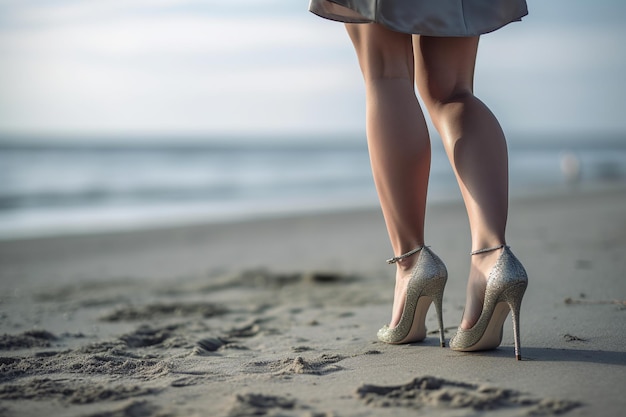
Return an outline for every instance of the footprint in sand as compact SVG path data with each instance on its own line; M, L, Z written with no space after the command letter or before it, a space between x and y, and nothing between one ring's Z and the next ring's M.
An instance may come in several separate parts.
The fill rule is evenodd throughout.
M44 330L32 330L16 335L11 335L5 334L0 337L0 350L13 350L44 347L51 347L51 342L59 339L53 334Z
M310 359L306 359L300 356L293 358L286 358L281 360L269 361L261 361L251 363L246 366L247 371L254 373L268 373L274 376L278 376L298 374L323 375L344 369L340 366L335 364L346 358L339 355L332 355L324 354L317 358Z
M185 317L195 315L199 315L206 318L222 315L227 313L227 309L223 306L212 303L205 302L187 303L182 302L170 303L164 303L159 302L141 306L128 305L117 309L112 312L101 317L100 320L110 322L129 321L148 320L161 319L173 317Z
M253 288L269 288L273 289L282 288L288 285L309 284L317 285L320 284L343 284L352 282L358 279L356 276L344 275L339 273L319 271L286 273L280 272L273 272L265 269L259 268L244 271L235 275L227 275L220 277L215 277L211 283L201 289L205 292L213 292L230 288L252 287Z
M271 335L280 334L279 330L264 325L268 322L273 320L275 318L269 317L264 318L259 318L252 321L246 324L236 327L231 328L225 332L227 336L225 337L236 338L250 338L261 334L264 335Z
M146 401L136 401L136 400L124 405L123 406L110 411L98 412L94 414L87 415L84 417L147 417L161 415L161 408ZM162 415L168 415L167 413Z
M226 339L219 337L207 337L197 341L192 353L195 355L203 356L207 356L230 345L232 342ZM238 347L244 349L246 347Z
M316 350L308 346L292 346L291 349L291 351L295 353L299 353L313 350Z
M488 412L504 409L520 409L531 415L560 415L582 405L575 401L533 398L517 391L458 382L427 376L428 377L417 378L407 384L394 386L363 385L357 389L357 395L369 405L376 407L399 407L417 409L425 408L442 409L469 409L481 412L481 415Z
M52 376L56 374L79 374L93 376L107 375L122 376L130 376L138 380L152 380L169 374L172 366L168 359L159 360L157 355L136 353L126 349L126 345L121 341L90 344L76 349L59 352L52 352L48 355L37 355L14 358L1 358L2 372L0 376L0 382L9 382L24 376Z
M183 324L174 324L158 328L154 328L149 326L141 326L134 332L121 336L120 340L124 342L128 348L141 348L145 347L168 348L191 347L192 343L181 334L176 333L178 329L186 326Z
M158 389L142 387L138 385L113 385L107 386L96 384L86 384L78 380L41 378L34 378L27 380L23 380L18 384L5 384L0 387L0 399L5 400L58 400L66 404L86 404L104 401L116 401L158 393Z
M274 416L307 417L330 417L335 415L334 413L318 412L309 405L302 404L301 402L287 396L283 396L267 395L255 393L249 393L245 394L238 394L233 398L233 402L226 417Z
M227 417L238 417L257 416L268 415L274 411L279 413L284 410L292 412L297 408L300 408L295 400L286 397L269 395L257 394L250 393L248 394L239 394L235 396L233 405L231 407Z

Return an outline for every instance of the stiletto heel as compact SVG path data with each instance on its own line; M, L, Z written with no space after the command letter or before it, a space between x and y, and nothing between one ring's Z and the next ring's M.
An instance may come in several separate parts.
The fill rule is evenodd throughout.
M436 308L440 332L440 340L441 346L445 346L442 307L443 293L447 279L447 269L441 260L428 247L424 246L406 254L390 259L387 263L394 263L399 260L419 252L419 257L411 273L411 277L408 284L405 302L400 321L395 327L391 328L386 325L377 332L378 340L392 344L398 344L422 341L426 336L425 318L430 304L434 303Z
M502 338L502 327L510 309L512 313L512 319L515 338L515 354L517 360L521 360L520 327L519 318L522 299L528 284L527 274L523 266L510 250L508 246L503 245L498 247L485 249L473 252L472 254L482 253L503 248L502 253L489 274L482 312L476 324L470 329L458 329L456 335L450 340L450 346L453 350L462 351L474 351L494 349L500 345Z
M433 300L436 310L439 328L440 336L440 345L442 348L446 346L445 342L444 333L443 316L442 312L443 290L438 294L440 295Z
M512 314L512 321L514 334L515 350L516 359L521 360L520 326L520 314L522 298L526 289L526 285L518 285L506 291L505 297L506 299Z

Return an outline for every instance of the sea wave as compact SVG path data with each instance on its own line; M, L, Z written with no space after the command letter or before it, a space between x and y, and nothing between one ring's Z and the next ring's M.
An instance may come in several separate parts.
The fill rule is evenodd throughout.
M78 228L82 231L106 228L127 228L182 220L216 220L238 216L253 217L262 213L293 213L305 210L318 210L346 207L376 206L377 202L365 141L336 144L313 142L304 145L278 144L264 146L235 144L169 145L26 146L22 144L0 145L0 238L63 232ZM622 182L626 177L626 147L620 143L602 146L596 141L568 147L536 142L512 147L510 154L511 194L599 182ZM445 154L440 146L433 146L429 199L459 198L458 188Z

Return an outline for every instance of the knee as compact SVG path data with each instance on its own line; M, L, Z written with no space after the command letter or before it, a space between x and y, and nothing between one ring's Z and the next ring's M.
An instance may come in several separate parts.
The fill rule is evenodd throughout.
M434 107L441 107L448 104L463 103L474 98L473 90L469 87L463 86L457 86L453 87L432 87L428 89L427 94L424 94L423 99Z
M462 109L466 103L473 101L475 97L471 88L461 87L456 88L431 90L426 94L422 94L422 98L427 108L429 113L433 119L438 119L445 116L448 111L456 111L453 109Z
M440 135L446 148L454 148L459 138L463 137L461 129L459 130L461 122L467 115L470 108L469 104L473 102L475 98L471 89L463 88L451 90L441 94L426 97L422 96L422 98L433 123Z

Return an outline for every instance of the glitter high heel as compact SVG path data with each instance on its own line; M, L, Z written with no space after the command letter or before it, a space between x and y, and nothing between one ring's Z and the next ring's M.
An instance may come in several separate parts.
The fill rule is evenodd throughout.
M453 350L462 351L474 351L494 349L498 347L502 341L503 325L510 309L512 313L512 318L515 341L515 352L517 360L521 360L520 341L520 329L519 318L522 299L528 284L527 274L523 266L506 245L502 245L497 247L484 249L472 252L472 255L504 248L496 263L489 274L482 312L476 324L470 329L463 329L459 328L456 334L450 341L450 346Z
M386 325L377 332L378 340L392 344L398 344L416 342L424 340L426 336L425 317L431 303L435 304L440 333L440 346L445 347L442 307L443 293L447 278L447 269L438 256L425 246L423 246L405 254L391 259L387 263L393 263L419 252L419 257L411 273L411 277L408 284L405 302L400 321L395 327L391 328Z

